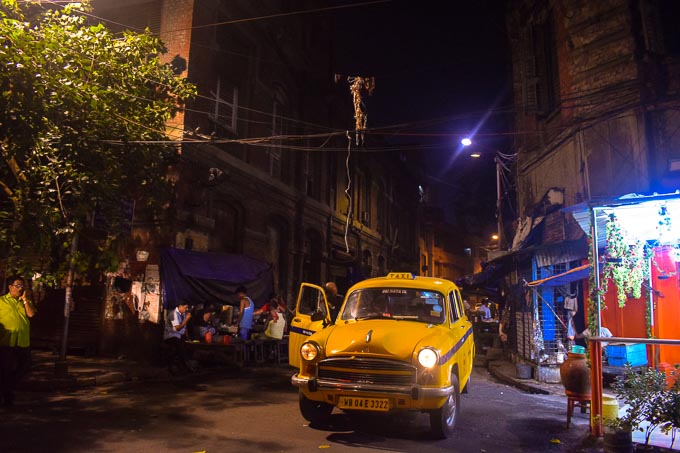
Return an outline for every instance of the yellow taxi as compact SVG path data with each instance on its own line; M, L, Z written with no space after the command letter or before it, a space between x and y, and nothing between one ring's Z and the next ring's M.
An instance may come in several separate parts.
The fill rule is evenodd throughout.
M466 392L470 380L475 352L472 326L465 313L459 289L453 282L438 278L414 276L409 273L391 273L385 277L364 280L350 288L336 319L331 319L326 295L320 286L303 283L296 304L296 315L291 324L288 362L299 370L291 379L293 385L299 388L299 405L302 416L312 424L322 424L328 421L334 407L347 411L423 411L429 413L431 433L440 439L452 434L459 412L461 392Z

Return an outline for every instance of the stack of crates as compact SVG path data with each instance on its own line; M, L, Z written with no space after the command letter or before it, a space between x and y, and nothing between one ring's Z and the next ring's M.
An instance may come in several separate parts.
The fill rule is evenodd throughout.
M607 348L607 354L608 364L611 366L624 366L628 364L631 366L643 366L648 364L647 357L647 349L645 344L641 343L610 343Z

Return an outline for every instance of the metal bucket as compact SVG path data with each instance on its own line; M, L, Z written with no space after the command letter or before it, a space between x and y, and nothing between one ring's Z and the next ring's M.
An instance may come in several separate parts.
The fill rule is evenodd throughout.
M517 365L516 363L517 378L522 379L530 379L532 376L532 369L531 365L518 363Z

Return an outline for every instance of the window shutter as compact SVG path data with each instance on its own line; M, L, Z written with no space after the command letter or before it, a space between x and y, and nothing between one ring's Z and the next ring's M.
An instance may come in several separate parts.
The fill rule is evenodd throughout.
M235 85L229 88L222 86L221 79L218 78L215 91L209 91L214 100L214 105L213 112L209 115L210 119L219 125L235 134L237 133L238 93L238 89Z

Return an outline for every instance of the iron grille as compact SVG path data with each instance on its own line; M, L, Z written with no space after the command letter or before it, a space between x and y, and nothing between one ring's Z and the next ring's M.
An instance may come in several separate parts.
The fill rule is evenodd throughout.
M410 385L416 383L416 368L408 363L390 360L378 359L354 358L335 358L321 361L318 370L318 377L323 380L347 383L357 383L385 385Z

